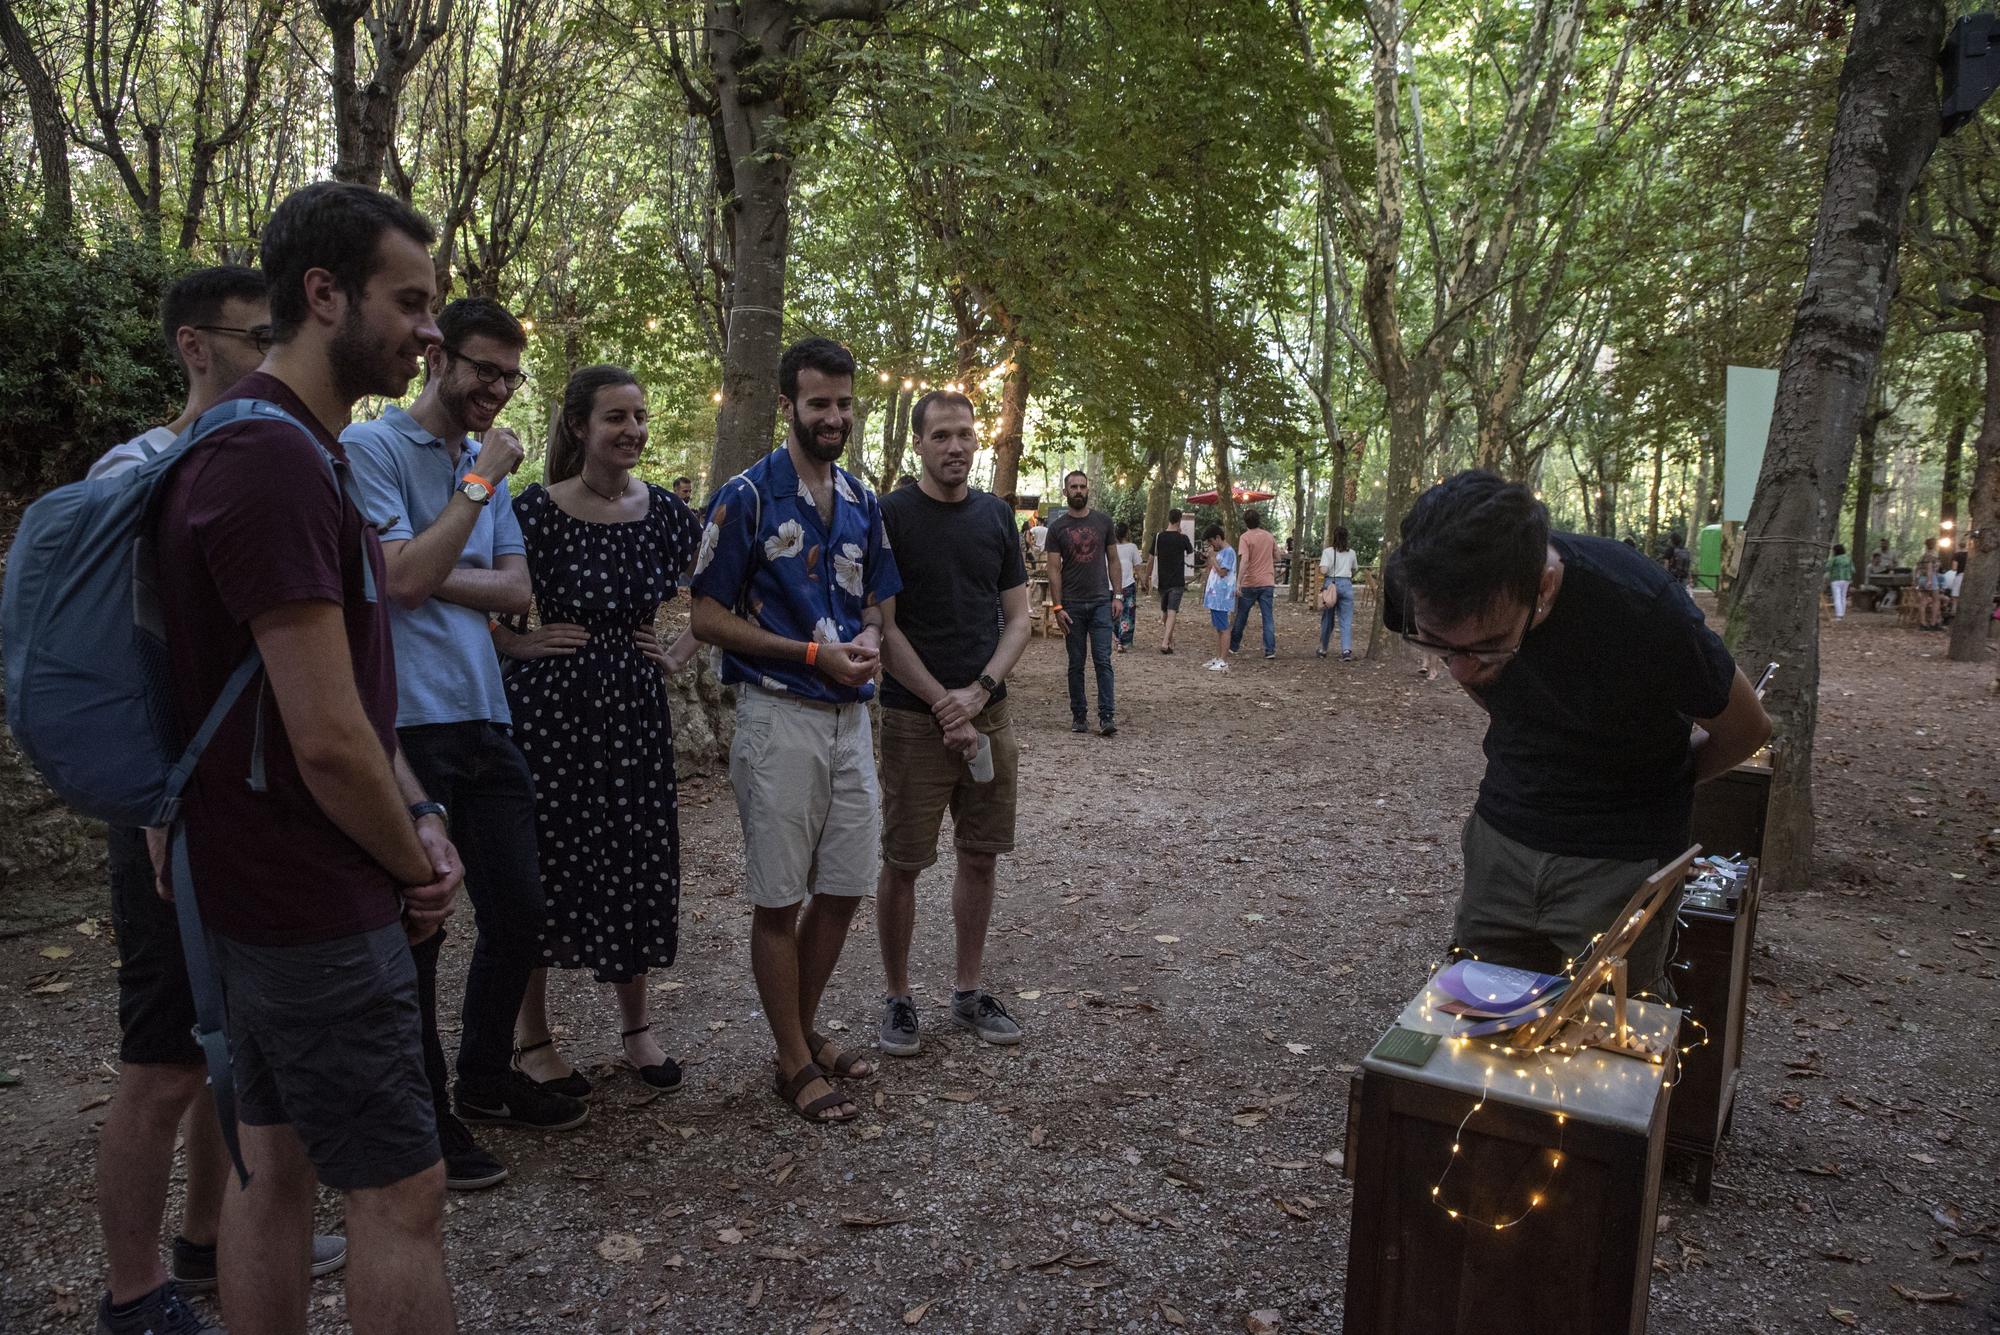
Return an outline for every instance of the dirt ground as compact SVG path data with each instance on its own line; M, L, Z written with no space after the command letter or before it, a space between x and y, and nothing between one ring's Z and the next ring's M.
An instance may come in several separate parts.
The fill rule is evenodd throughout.
M1197 634L1171 659L1153 652L1150 614L1135 652L1118 658L1119 736L1070 735L1059 641L1034 640L1013 688L1024 753L1019 855L1004 860L987 976L1029 1031L1019 1049L993 1050L949 1029L948 883L937 870L922 881L915 969L927 1038L920 1058L887 1062L858 1125L822 1132L786 1115L769 1092L769 1046L748 973L737 820L725 781L708 777L683 788L687 884L682 960L655 982L664 1041L690 1068L682 1093L650 1100L632 1075L614 1070L615 1012L584 978L564 977L557 993L572 1055L601 1079L591 1124L570 1136L487 1133L514 1173L501 1189L451 1198L447 1250L467 1331L947 1332L1242 1331L1252 1310L1277 1310L1284 1332L1340 1329L1351 1192L1330 1158L1343 1142L1348 1077L1445 945L1458 878L1457 833L1481 770L1479 712L1447 681L1421 682L1404 659L1349 666L1310 657L1311 614L1284 607L1280 659L1209 675ZM1946 664L1940 638L1860 615L1830 632L1818 766L1822 849L1813 890L1764 901L1741 1098L1707 1208L1675 1173L1662 1188L1650 1325L1658 1333L2000 1330L2000 1200L1994 1151L2000 808L1990 667ZM0 1330L85 1330L103 1275L91 1190L94 1140L115 1087L114 944L104 914L0 941L0 1102ZM881 989L871 913L864 908L822 1015L851 1038L873 1037ZM315 1286L314 1331L342 1330L343 1288L336 1279Z

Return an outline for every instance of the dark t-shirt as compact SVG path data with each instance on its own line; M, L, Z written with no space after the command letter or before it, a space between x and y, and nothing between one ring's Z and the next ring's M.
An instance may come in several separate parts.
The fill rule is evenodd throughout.
M1107 600L1111 594L1106 553L1112 542L1115 527L1109 516L1091 509L1080 516L1066 509L1048 524L1046 551L1057 553L1062 560L1060 601L1065 604L1087 604Z
M883 525L904 583L895 600L895 622L933 677L947 689L959 689L976 681L997 648L1003 624L998 595L1026 583L1026 572L1011 510L994 495L974 490L963 502L938 502L917 487L907 487L880 498ZM885 707L927 711L924 703L885 670L880 698ZM1005 698L1004 683L993 699Z
M387 590L380 545L338 489L323 457L296 429L284 423L256 419L216 432L175 469L164 490L158 522L159 579L178 720L188 731L199 725L228 676L252 646L251 619L288 602L323 601L342 604L353 670L364 711L386 753L394 753L397 700L388 604L365 600L362 561L373 563L378 587ZM218 934L250 945L297 946L355 934L395 923L401 910L395 879L327 818L305 785L275 703L264 685L247 693L214 737L189 785L185 807L190 856L203 919ZM225 396L268 399L305 424L336 459L344 459L341 445L281 380L255 372ZM259 697L263 700L266 790L254 792L247 782Z
M1156 589L1184 588L1186 580L1186 562L1194 549L1186 535L1177 529L1164 529L1157 534L1153 548L1154 564L1153 582Z
M1547 619L1527 635L1520 652L1481 694L1491 715L1483 746L1488 762L1475 809L1497 832L1538 851L1559 855L1639 860L1675 857L1687 847L1693 788L1692 719L1716 717L1727 705L1736 665L1685 591L1663 568L1619 541L1557 532L1550 539L1564 562L1563 582ZM1385 619L1400 622L1399 597L1385 597Z

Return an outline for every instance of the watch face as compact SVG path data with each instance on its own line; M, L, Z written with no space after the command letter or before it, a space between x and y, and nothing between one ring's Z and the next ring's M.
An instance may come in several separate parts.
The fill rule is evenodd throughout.
M461 492L476 503L485 503L491 496L491 490L478 482L468 481L460 486Z

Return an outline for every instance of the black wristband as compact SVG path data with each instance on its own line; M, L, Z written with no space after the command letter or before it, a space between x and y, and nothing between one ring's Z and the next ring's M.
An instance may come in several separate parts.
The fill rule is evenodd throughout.
M411 819L415 822L428 815L436 815L449 827L448 810L444 804L433 800L427 800L409 805L408 810Z

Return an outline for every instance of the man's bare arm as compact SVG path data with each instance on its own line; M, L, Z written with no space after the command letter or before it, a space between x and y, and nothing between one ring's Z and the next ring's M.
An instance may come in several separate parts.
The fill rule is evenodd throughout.
M382 542L389 594L397 605L412 610L436 595L455 569L483 507L455 491L435 520L412 538Z
M1714 719L1697 720L1698 729L1694 738L1696 757L1695 783L1699 784L1720 776L1750 757L1769 739L1772 729L1771 721L1748 678L1739 667L1734 673L1727 705Z
M492 570L456 567L441 583L433 596L440 600L471 608L492 616L528 614L532 604L531 581L526 557L517 553L496 557Z
M403 885L424 886L436 877L431 858L418 838L390 759L364 710L354 679L342 607L328 600L285 603L253 618L249 625L305 786L328 817Z

